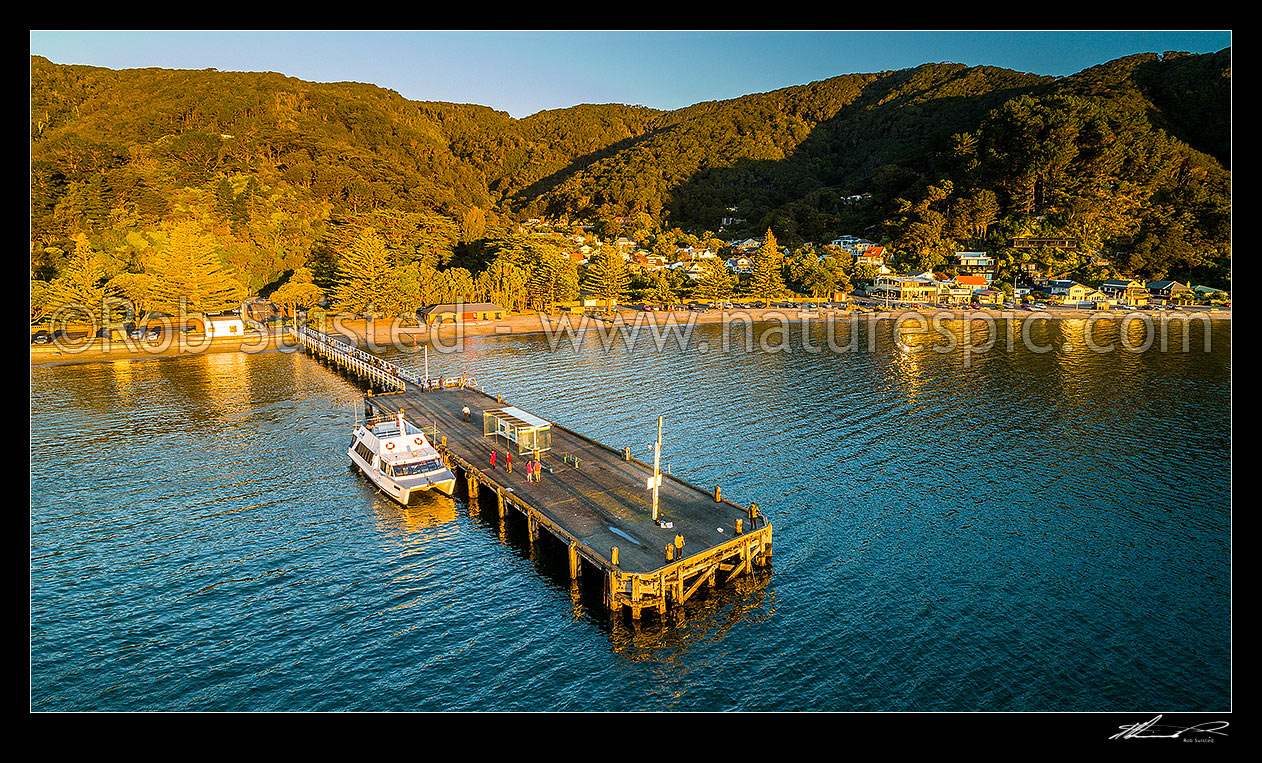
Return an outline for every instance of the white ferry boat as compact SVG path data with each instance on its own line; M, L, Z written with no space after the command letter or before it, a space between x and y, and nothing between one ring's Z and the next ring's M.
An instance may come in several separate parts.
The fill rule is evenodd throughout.
M348 452L351 461L381 489L404 505L414 496L432 489L447 495L452 495L456 479L453 473L445 467L440 455L420 429L405 419L401 411L395 418L372 419L356 424Z

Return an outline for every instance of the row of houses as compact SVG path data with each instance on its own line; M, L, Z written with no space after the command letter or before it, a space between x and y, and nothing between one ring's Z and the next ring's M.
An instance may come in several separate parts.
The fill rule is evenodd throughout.
M1110 280L1096 288L1067 279L1049 280L1041 289L1020 288L1015 289L1015 297L1050 301L1061 304L1084 305L1113 304L1138 307L1154 304L1170 304L1191 303L1197 295L1196 291L1177 281L1156 281L1146 284L1130 280ZM1001 291L991 288L991 283L982 275L963 274L950 278L942 278L930 272L908 275L879 275L866 291L868 295L899 302L926 302L956 304L973 303L994 304L1003 302L1006 298ZM1201 294L1214 293L1213 289L1202 289Z
M896 302L955 304L1002 304L1006 296L1000 291L993 289L983 276L966 274L943 279L930 272L906 275L879 275L866 291L868 296ZM1137 307L1147 305L1151 302L1177 303L1185 299L1190 301L1197 292L1176 281L1157 281L1145 285L1136 281L1110 280L1097 289L1069 280L1050 280L1047 289L1036 291L1018 289L1018 298L1024 296L1065 304L1090 304L1111 303ZM502 320L508 314L504 308L494 303L435 304L417 312L426 325ZM703 276L703 270L685 269L686 274L695 280ZM1214 291L1206 288L1202 293Z
M1206 287L1199 287L1195 290L1180 282L1172 280L1145 282L1128 279L1112 279L1104 281L1097 289L1068 279L1055 279L1047 281L1038 288L1016 288L1018 297L1026 294L1051 298L1064 303L1105 303L1136 307L1143 307L1152 304L1192 304L1199 296L1206 297L1222 292Z
M1050 279L1042 276L1036 265L1027 262L1014 285L1016 295L1071 303L1104 302L1140 307L1152 303L1188 303L1222 293L1209 287L1191 288L1177 281L1165 280L1148 283L1126 279L1110 279L1096 289L1067 279ZM613 243L632 268L646 271L681 270L692 280L700 280L705 274L704 260L718 258L718 252L707 247L679 246L669 256L642 249L635 240L627 236L619 236ZM895 287L894 273L886 262L887 250L874 242L853 235L842 235L830 241L830 245L850 254L856 266L869 266L888 291L919 293L926 290L915 286L917 275L901 277L910 285ZM951 300L964 301L963 290L970 289L974 292L990 292L998 270L996 258L979 251L960 251L952 255L957 278L950 281L958 293L945 293ZM724 263L733 274L746 275L752 273L752 253L763 245L762 237L727 241L733 253ZM567 237L576 246L565 255L585 265L603 246L597 237L572 233ZM1013 240L1012 245L1027 248L1053 246L1076 249L1078 241L1066 239L1038 239L1024 237ZM1092 256L1091 264L1104 265L1108 260Z

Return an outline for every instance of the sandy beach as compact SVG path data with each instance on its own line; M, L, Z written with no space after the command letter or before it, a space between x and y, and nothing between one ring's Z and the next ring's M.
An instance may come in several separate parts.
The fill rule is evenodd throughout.
M799 307L693 311L646 311L623 308L608 316L522 314L499 320L429 327L412 323L334 316L328 320L327 329L366 349L395 345L410 349L432 341L448 345L458 337L505 336L564 331L567 320L572 330L596 330L600 327L654 323L659 326L732 322L795 322L805 320L896 320L904 316L990 319L1117 320L1138 316L1150 320L1204 318L1211 320L1231 320L1231 309L1186 308L1175 311L1095 311L1055 307L1039 311L1015 309L912 309L874 310L815 309L804 303ZM271 337L253 331L243 340L207 340L196 335L163 341L82 339L77 341L31 345L31 365L41 365L174 358L209 352L268 352L295 348L277 329Z

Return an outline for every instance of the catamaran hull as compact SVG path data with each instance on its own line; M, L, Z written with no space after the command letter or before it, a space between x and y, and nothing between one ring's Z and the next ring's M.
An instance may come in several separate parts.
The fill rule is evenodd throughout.
M404 486L381 474L364 462L353 449L348 450L348 455L353 465L382 491L403 505L408 505L415 497L433 490L450 497L454 491L456 479L450 472L446 472L448 478L418 486Z

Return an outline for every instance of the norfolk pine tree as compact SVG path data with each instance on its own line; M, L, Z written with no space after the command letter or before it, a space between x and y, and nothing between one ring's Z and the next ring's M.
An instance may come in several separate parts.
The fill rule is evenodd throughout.
M164 256L155 257L152 269L152 308L173 314L187 311L192 313L211 314L239 307L245 295L245 289L220 261L218 252L219 246L213 234L203 230L196 221L184 221L175 224L170 231Z
M605 313L611 312L613 304L625 298L630 279L626 264L619 252L608 246L599 254L593 258L587 269L582 285L605 300Z
M753 260L753 271L750 285L751 295L764 301L764 307L768 307L771 300L780 296L786 290L781 271L781 255L772 231L768 228L763 244L755 254Z
M716 259L702 260L705 272L694 290L694 297L699 300L713 302L730 300L733 292L732 277L724 263Z
M390 276L391 266L391 257L384 240L373 227L365 227L359 234L341 253L338 265L337 283L333 295L342 310L361 313L371 305L382 304L388 301L392 280Z

